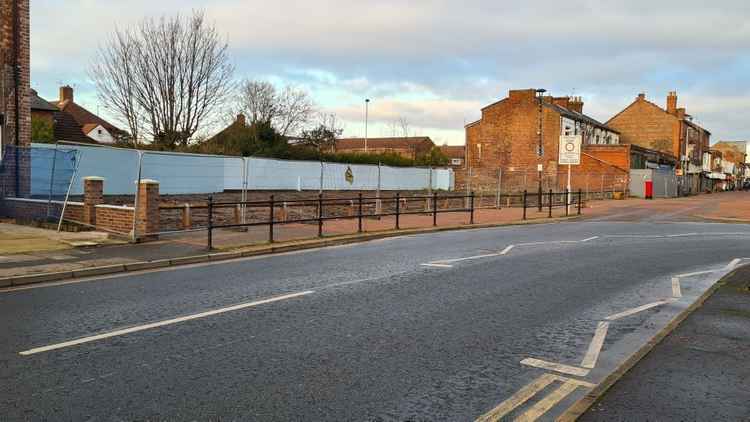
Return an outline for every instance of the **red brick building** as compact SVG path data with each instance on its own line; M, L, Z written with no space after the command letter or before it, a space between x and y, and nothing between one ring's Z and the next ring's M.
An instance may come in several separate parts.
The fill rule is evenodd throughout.
M344 138L336 140L335 148L335 152L344 153L364 153L373 154L392 153L413 160L429 153L435 145L429 137L394 137L390 138L368 138L365 146L365 138Z
M635 100L623 110L608 121L607 125L619 131L621 135L621 142L635 145L665 153L678 158L678 174L688 174L688 178L684 179L687 187L693 192L699 192L703 154L709 151L710 137L710 132L693 122L691 117L687 114L685 108L677 108L677 93L673 91L668 94L666 101L666 108L662 108L656 104L646 99L646 95L642 93L637 96Z
M441 151L449 160L449 166L455 170L461 169L465 168L466 164L466 145L443 145L439 147Z
M561 135L581 135L583 140L581 164L572 168L573 175L572 184L574 189L586 189L586 184L599 186L606 177L607 188L612 188L615 183L620 187L627 181L630 165L630 152L627 146L620 145L619 132L583 113L583 102L580 97L557 97L544 96L536 89L510 90L508 97L482 108L482 119L466 125L466 149L467 171L458 173L458 184L471 183L475 186L485 184L491 185L503 173L506 181L510 176L523 179L511 184L509 190L530 189L538 184L539 179L538 166L542 168L543 189L559 189L564 187L567 177L567 166L558 167L559 141ZM588 180L587 175L596 175L596 180Z

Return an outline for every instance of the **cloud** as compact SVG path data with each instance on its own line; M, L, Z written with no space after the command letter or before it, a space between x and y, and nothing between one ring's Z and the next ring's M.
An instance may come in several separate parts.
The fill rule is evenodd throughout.
M118 1L108 0L32 1L32 75L41 92L54 92L58 80L80 83L81 95L93 98L92 87L86 83L85 69L98 43L116 27L132 25L146 15L155 16L202 8L228 38L239 76L270 79L278 83L293 83L309 89L324 108L340 112L350 128L362 125L356 111L365 97L373 98L373 119L385 121L394 114L405 114L425 131L436 130L455 144L463 141L462 126L464 115L478 115L480 107L502 97L512 88L544 87L556 95L575 94L585 96L586 110L599 120L606 120L642 91L660 100L668 90L678 90L687 107L713 132L714 138L750 138L746 115L731 106L744 106L750 90L750 2L727 0L718 4L696 0L632 1L596 0L541 1L437 0L385 0L379 1L309 0L305 1L215 0Z

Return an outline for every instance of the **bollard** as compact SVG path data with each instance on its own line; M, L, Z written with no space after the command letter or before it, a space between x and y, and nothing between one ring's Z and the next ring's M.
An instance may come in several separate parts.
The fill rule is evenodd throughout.
M323 235L323 197L322 193L319 193L318 198L318 237L322 237Z
M526 212L527 204L527 192L525 189L523 192L523 220L526 220L527 218Z
M400 212L400 192L397 192L396 195L395 213L396 221L396 229L399 230L400 228L399 214Z
M434 227L437 226L437 192L433 192L433 225Z
M581 215L582 201L582 191L579 187L578 196L578 209L577 211L578 215Z
M473 191L470 194L470 224L473 225L474 223L474 201L475 195Z
M362 221L363 215L363 194L360 192L358 195L358 233L362 233L363 231L363 219Z
M569 212L570 198L569 192L567 188L565 190L565 200L566 204L565 211L565 215L566 217L569 216Z

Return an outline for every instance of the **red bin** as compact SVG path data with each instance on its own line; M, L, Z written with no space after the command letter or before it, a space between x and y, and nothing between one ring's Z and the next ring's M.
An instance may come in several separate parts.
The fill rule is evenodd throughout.
M645 198L648 199L653 199L653 181L649 180L648 180L646 181L645 182Z

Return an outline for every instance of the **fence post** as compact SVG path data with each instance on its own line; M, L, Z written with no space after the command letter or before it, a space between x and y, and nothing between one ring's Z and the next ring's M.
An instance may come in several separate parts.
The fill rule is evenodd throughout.
M363 225L362 227L363 221L362 222L363 214L363 194L360 192L358 195L358 233L362 233L363 229Z
M542 213L543 205L543 194L541 180L541 176L539 180L538 193L538 212Z
M474 201L475 195L473 191L470 194L470 224L473 225L474 223Z
M274 195L270 195L269 204L269 243L273 243L274 241L274 232L273 228L274 224Z
M499 209L501 208L501 191L502 173L502 169L498 169L497 192L496 190L496 208Z
M213 196L209 194L208 203L208 236L207 240L208 246L208 251L212 250L212 245L213 241L212 237L213 223Z
M437 207L438 207L437 203L437 199L438 195L437 192L433 192L433 199L432 203L433 209L433 226L437 226Z
M578 196L578 209L577 211L578 215L581 215L582 199L582 191L579 187Z
M395 224L396 222L396 229L399 230L400 228L400 223L399 219L400 215L400 192L396 192L396 203L395 207L396 215L395 214L396 219Z
M523 193L523 220L526 220L527 218L526 212L527 204L527 190L524 190Z
M322 237L323 235L323 194L319 192L318 199L318 237Z
M552 214L553 194L553 190L551 189L549 190L548 201L548 218L552 218Z
M565 211L565 215L566 217L569 216L569 210L570 198L568 189L566 187L565 192L566 204Z

